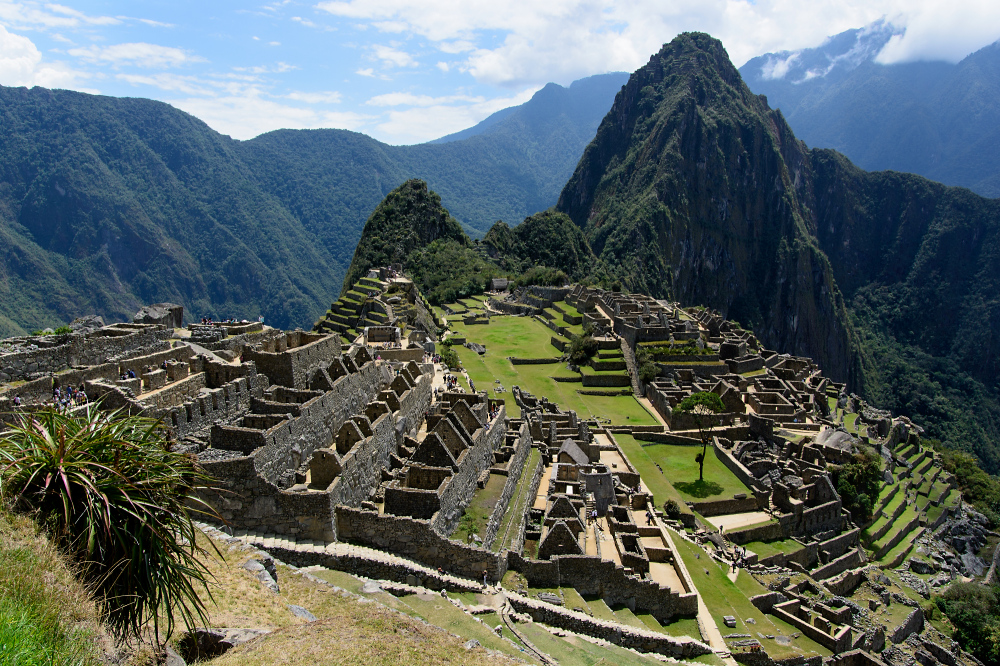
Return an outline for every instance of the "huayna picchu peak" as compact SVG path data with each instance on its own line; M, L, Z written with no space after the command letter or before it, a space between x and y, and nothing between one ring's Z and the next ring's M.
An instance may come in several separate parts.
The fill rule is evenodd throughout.
M57 91L0 89L7 132L0 139L0 235L9 240L0 267L0 326L23 335L0 339L0 662L103 665L427 663L568 665L681 663L729 666L983 666L1000 656L1000 477L1000 300L1000 202L904 173L863 171L835 150L808 148L766 98L750 91L719 39L685 32L663 46L622 85L599 125L592 115L622 78L611 73L565 89L550 83L520 107L499 111L475 127L420 146L391 146L342 130L278 131L236 142L167 105ZM583 152L571 176L565 160L575 145Z

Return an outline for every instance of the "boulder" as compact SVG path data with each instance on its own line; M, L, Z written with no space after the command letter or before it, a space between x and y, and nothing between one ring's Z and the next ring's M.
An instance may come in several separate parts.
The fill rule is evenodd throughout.
M911 557L909 561L909 567L912 572L919 574L929 574L934 572L935 568L933 564L925 560L915 557Z
M181 656L188 662L210 659L220 656L232 648L269 633L269 630L261 629L235 628L212 628L196 627L183 636L178 644Z
M88 315L76 319L69 324L70 329L76 333L87 333L104 327L105 325L103 318L97 315Z
M153 305L145 306L136 313L133 318L133 323L142 324L156 324L165 326L169 328L179 328L183 327L183 306L169 303L159 303Z

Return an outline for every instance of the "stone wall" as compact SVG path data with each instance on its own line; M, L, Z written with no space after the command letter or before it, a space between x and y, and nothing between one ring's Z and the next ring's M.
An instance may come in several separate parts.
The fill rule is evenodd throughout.
M583 374L582 381L583 386L600 387L630 387L632 384L630 377L626 374L602 375L597 375Z
M753 489L758 487L757 481L750 471L741 463L735 457L730 450L726 449L719 444L718 438L713 437L713 449L717 458L745 485L749 488Z
M824 561L830 561L840 557L849 549L859 545L861 531L859 527L845 532L838 536L820 543L819 550L823 555Z
M827 564L812 571L810 575L815 580L820 581L837 575L849 569L855 568L867 562L861 549L855 548L840 557L833 560Z
M261 398L268 379L253 371L245 377L237 378L208 393L157 415L174 433L175 438L180 439L212 425L219 420L232 419L244 414L249 410L252 398Z
M738 499L737 498L700 502L693 503L692 510L700 514L705 517L709 517L736 513L753 512L758 510L758 504L756 498L752 495Z
M889 633L888 638L895 644L899 644L912 634L922 632L924 625L924 618L923 611L919 608L915 608L908 616L906 620Z
M512 365L539 365L560 363L562 359L554 357L548 358L539 358L533 359L514 357L508 357L508 359Z
M826 580L823 584L833 595L842 596L848 596L866 579L865 572L865 567L849 570L830 580Z
M624 647L642 652L659 654L680 658L689 658L711 653L711 648L703 643L694 639L676 638L650 630L639 629L620 624L599 620L582 613L562 608L513 593L507 592L507 598L516 611L529 614L534 621L604 640Z
M502 446L505 440L506 426L506 408L501 407L496 417L477 431L473 444L463 454L459 464L459 469L450 478L447 486L440 499L441 507L438 513L431 520L432 527L443 535L448 535L455 529L466 507L472 499L477 487L477 482L481 474L492 466L494 452Z
M432 528L429 521L402 516L394 516L337 505L336 510L336 531L340 540L374 548L406 557L432 568L441 567L446 573L481 581L485 570L490 581L498 582L507 571L507 558L483 548L461 544L442 536Z
M581 555L557 555L548 560L536 560L524 558L511 551L508 555L509 567L523 574L531 587L574 587L582 596L593 595L602 597L608 605L625 604L652 614L658 621L665 622L678 615L693 616L697 613L697 595L693 593L679 593L650 580L646 580L627 574L622 566L596 557Z
M52 347L0 355L0 383L29 379L32 373L56 373L74 366L100 365L118 358L166 348L170 344L165 341L172 335L172 331L158 326L124 325L120 327L107 327L85 335L69 334L62 336L51 336L63 343Z
M725 534L726 538L738 545L742 545L754 541L769 541L782 539L787 537L787 534L780 522L776 521L760 525L729 531Z
M328 335L319 339L300 346L273 352L263 351L252 348L245 349L243 353L245 360L255 361L259 371L268 376L274 383L292 388L305 389L310 372L321 367L327 367L332 359L341 356L341 341L339 335Z
M413 362L420 363L423 359L425 351L420 347L413 347L404 349L372 349L371 352L373 356L379 357L383 360L401 362Z
M507 477L502 493L492 512L483 536L484 547L491 548L519 483L524 472L524 466L532 447L532 443L527 424L522 422L519 430L514 453L508 462Z

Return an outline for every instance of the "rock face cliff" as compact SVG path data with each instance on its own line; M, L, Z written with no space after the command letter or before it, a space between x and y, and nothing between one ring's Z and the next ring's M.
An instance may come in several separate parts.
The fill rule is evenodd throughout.
M787 351L816 357L831 376L843 381L857 380L852 329L829 262L816 243L813 217L801 194L809 195L809 159L805 146L797 141L779 113L747 89L719 41L702 34L683 34L667 45L632 76L618 97L561 195L558 207L585 230L593 248L607 266L617 267L627 287L687 303L703 303L744 324L752 326L765 344Z
M831 377L844 381L879 404L927 425L930 435L975 452L989 471L1000 470L1000 388L996 381L1000 333L1000 203L906 173L862 171L833 150L810 150L796 138L780 113L746 87L719 41L702 34L683 34L662 48L623 88L562 193L557 207L581 227L603 267L617 275L626 287L691 304L704 303L751 327L767 346L816 358Z

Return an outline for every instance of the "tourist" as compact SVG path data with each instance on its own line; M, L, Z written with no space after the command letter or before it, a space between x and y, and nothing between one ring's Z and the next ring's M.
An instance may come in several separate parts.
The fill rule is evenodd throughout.
M19 408L21 405L21 399L19 395L15 395L13 402L13 404L15 408Z

